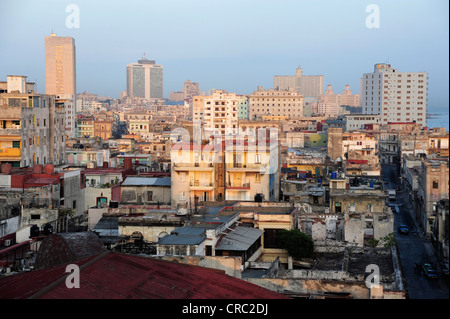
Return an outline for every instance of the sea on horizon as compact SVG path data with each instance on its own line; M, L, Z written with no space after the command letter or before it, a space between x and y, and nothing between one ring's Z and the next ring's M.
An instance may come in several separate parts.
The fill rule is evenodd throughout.
M449 130L449 109L429 109L427 113L427 127L430 128L441 127L445 127L448 132Z

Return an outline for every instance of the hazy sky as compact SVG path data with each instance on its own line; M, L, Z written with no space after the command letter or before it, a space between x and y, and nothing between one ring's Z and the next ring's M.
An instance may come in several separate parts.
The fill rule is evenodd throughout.
M126 64L135 62L144 55L164 66L164 95L167 99L171 91L181 91L186 80L200 83L200 88L207 92L210 88L223 89L240 94L250 94L258 87L272 88L274 75L294 75L298 65L302 66L304 75L325 75L325 85L332 84L336 94L340 93L348 83L354 93L359 93L359 80L363 73L372 72L374 63L387 62L400 71L427 71L429 76L429 108L449 108L449 2L445 0L395 1L365 0L278 0L147 0L106 1L62 0L0 0L0 80L5 80L8 74L27 75L29 81L36 81L39 91L45 91L44 37L53 31L59 36L75 37L77 61L77 92L86 91L116 98L126 89ZM366 19L371 13L365 10L370 4L378 4L380 23L379 28L366 28ZM72 12L66 12L66 7L74 3L79 9L79 28L68 28L65 21Z

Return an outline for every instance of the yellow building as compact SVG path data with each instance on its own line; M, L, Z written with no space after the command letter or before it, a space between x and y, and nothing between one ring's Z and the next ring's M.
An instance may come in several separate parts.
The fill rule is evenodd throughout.
M263 201L278 200L279 195L280 172L279 167L280 151L278 141L272 145L253 145L246 142L240 146L233 143L229 144L225 143L198 145L190 143L177 143L171 148L172 205L186 208L193 207L196 202L205 201L244 200L254 200L259 196Z
M104 141L108 140L112 135L111 130L112 126L112 122L109 120L95 120L94 123L94 136L96 137L100 137Z

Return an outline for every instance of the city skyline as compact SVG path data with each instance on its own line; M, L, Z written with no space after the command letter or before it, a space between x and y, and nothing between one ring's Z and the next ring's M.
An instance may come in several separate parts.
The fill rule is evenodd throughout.
M164 67L164 99L172 92L181 90L186 79L198 82L202 91L216 88L239 94L250 94L259 86L271 89L275 75L294 75L296 67L301 66L305 74L325 76L325 87L330 84L338 93L348 84L354 93L359 93L359 81L363 74L371 71L376 63L390 63L393 67L406 72L427 72L429 76L428 104L430 109L448 109L448 3L440 1L397 1L393 3L382 1L375 2L379 9L380 28L367 28L366 21L370 13L365 10L373 2L367 1L324 2L320 5L304 1L285 1L279 5L268 1L220 2L197 1L186 3L178 1L145 3L116 1L105 3L46 1L35 2L25 1L18 3L10 1L0 3L0 26L8 31L0 51L0 69L3 77L12 74L26 75L30 81L35 81L38 91L45 92L45 65L44 38L53 32L60 36L73 37L77 44L77 94L86 91L117 99L126 88L126 65L141 58L144 54ZM79 10L79 26L68 27L67 19L72 13L65 10L73 3ZM148 21L148 28L139 27L143 21Z

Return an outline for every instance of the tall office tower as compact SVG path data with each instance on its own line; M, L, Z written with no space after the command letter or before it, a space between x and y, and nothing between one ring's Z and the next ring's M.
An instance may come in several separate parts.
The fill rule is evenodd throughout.
M303 75L303 70L299 66L296 70L296 76L274 76L273 87L274 89L282 91L289 90L293 90L299 94L306 98L312 97L317 99L319 95L323 94L324 88L324 75Z
M53 33L45 38L45 60L46 82L46 94L56 95L64 102L65 112L65 126L66 134L74 138L75 134L75 124L76 86L76 55L75 42L72 37L60 37Z
M364 73L361 82L361 104L363 114L379 114L381 117L381 124L385 125L391 122L415 122L422 127L426 125L427 93L427 72L399 72L389 64L379 63L374 65L374 73Z
M162 65L157 65L154 60L147 60L144 56L142 60L138 60L138 63L132 63L127 65L127 96L132 97L139 97L147 100L156 99L163 99L163 69Z

